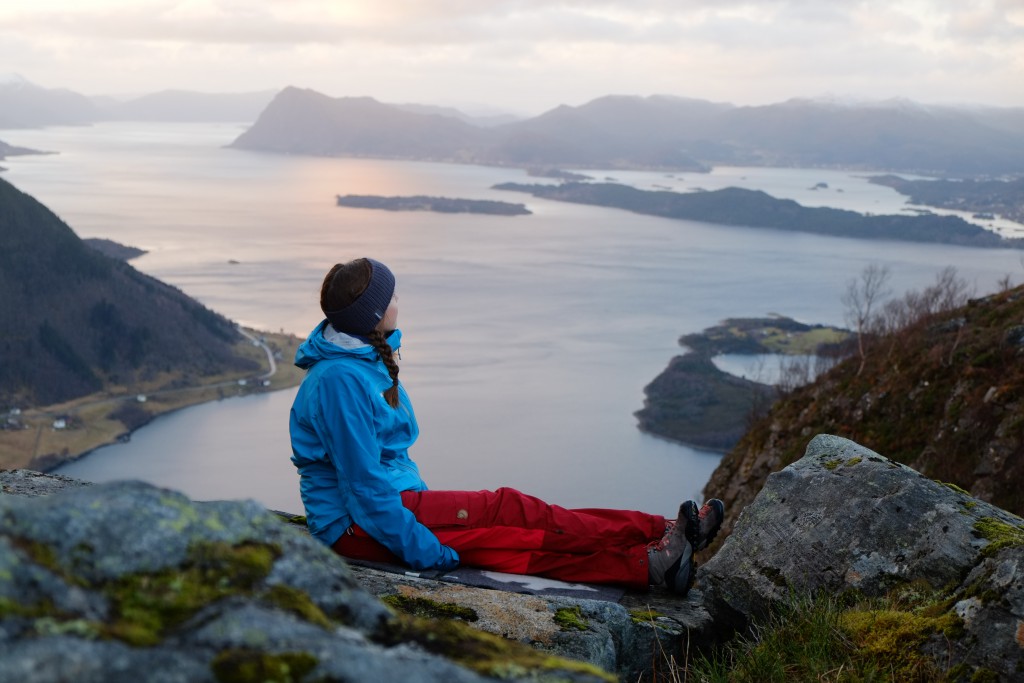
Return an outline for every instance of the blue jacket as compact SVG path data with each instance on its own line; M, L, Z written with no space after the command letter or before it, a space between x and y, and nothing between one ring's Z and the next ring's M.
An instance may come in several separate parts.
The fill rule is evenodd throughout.
M445 546L402 505L401 491L427 489L407 451L420 433L405 387L399 386L400 402L397 410L388 405L382 394L393 382L374 348L361 339L337 332L324 320L298 348L294 364L307 370L290 411L290 433L294 462L300 475L300 489L311 534L330 546L354 523L415 569L454 569L459 558L453 549ZM401 331L395 330L387 339L396 351L401 343Z

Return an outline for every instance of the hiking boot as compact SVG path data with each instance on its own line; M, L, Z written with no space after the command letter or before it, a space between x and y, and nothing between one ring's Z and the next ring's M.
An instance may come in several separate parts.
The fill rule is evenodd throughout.
M685 534L696 552L702 550L711 543L717 534L724 519L724 503L718 499L711 499L698 509L694 501L685 501L680 509L680 519L686 519Z
M696 503L689 501L680 506L679 517L674 524L670 522L662 539L650 546L648 552L649 582L653 585L665 586L677 594L685 596L693 584L695 577L695 565L693 561L693 546L686 536L686 531L689 525L683 509L690 503L696 511Z

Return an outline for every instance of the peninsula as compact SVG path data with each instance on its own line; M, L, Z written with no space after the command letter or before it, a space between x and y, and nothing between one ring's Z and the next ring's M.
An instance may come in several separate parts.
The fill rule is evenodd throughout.
M762 414L774 403L780 391L811 380L817 369L808 360L809 355L824 358L842 356L842 345L849 336L848 331L832 327L804 324L787 317L775 316L763 318L732 318L697 333L685 335L678 342L689 351L672 359L667 367L644 388L644 407L634 413L640 430L676 442L711 451L727 452L739 441L753 418ZM719 354L738 354L747 355L776 354L779 358L780 379L777 385L732 375L718 368L712 359Z
M399 196L391 197L367 195L337 195L337 205L352 208L377 209L393 211L431 211L443 213L466 213L513 216L518 215L528 215L532 213L523 204L489 200L478 200L423 196Z
M551 178L566 181L585 181L592 180L592 177L584 174L568 171L556 168L535 168L527 168L527 174L532 177Z
M86 238L82 241L88 246L111 258L123 261L128 261L148 253L147 251L133 246L125 245L109 239L103 238Z
M1024 240L1006 238L955 216L921 215L865 215L852 211L820 207L805 207L792 200L775 198L764 192L733 187L718 190L687 193L642 190L622 184L569 182L557 185L506 183L495 185L494 189L522 192L546 199L624 209L635 213L717 224L802 232L850 238L942 243L964 246L998 248L1024 248Z
M1009 180L986 179L980 180L967 179L963 180L909 180L895 175L869 176L869 182L891 188L908 197L911 203L947 209L973 212L978 217L992 218L997 215L1024 225L1024 178Z
M0 141L0 159L10 156L35 155L52 154L52 152L48 152L22 147L11 145L1 140Z

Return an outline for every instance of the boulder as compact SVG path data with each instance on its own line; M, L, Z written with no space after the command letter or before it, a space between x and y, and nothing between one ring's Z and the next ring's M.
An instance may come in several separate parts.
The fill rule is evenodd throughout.
M994 674L1007 680L1020 680L1024 671L1024 520L975 498L955 486L934 481L913 470L846 439L820 434L810 442L802 459L769 476L763 489L738 517L731 535L713 558L699 569L698 576L704 591L704 602L719 634L744 629L795 594L822 594L875 597L909 589L931 593L931 623L943 625L923 638L922 651L934 655L939 666L953 677Z
M646 593L628 593L619 602L490 590L352 565L351 569L362 586L395 608L436 617L461 619L474 628L528 645L537 650L589 663L615 674L623 681L648 680L656 669L668 667L668 660L683 661L689 647L715 641L707 632L712 623L702 604L700 590L692 590L685 600L658 588Z
M380 680L470 682L490 679L600 681L612 678L595 666L564 659L451 622L431 621L396 613L362 587L347 564L325 547L252 501L193 502L181 494L135 481L83 486L56 479L48 488L34 475L2 472L0 503L0 679L31 683L66 681L109 683L117 681L353 681Z

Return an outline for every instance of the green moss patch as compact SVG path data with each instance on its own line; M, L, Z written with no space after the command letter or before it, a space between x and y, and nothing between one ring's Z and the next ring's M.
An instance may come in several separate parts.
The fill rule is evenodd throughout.
M114 618L105 629L106 635L139 646L155 645L167 631L185 621L205 605L231 595L252 593L257 583L266 577L280 552L276 546L248 543L233 546L225 543L203 543L194 545L184 566L155 573L130 575L111 582L100 588L112 603Z
M936 663L919 650L931 635L957 631L961 624L957 616L948 612L935 616L895 609L877 609L857 610L844 611L839 620L840 627L847 633L858 650L860 657L871 659L881 671L891 671L895 681L926 680L938 674Z
M573 630L580 631L586 631L589 627L589 622L583 617L582 610L580 606L561 608L556 611L553 619L563 631L569 631Z
M317 666L318 660L311 654L304 652L289 652L270 654L257 651L232 649L223 651L216 656L211 665L215 678L222 683L265 683L271 681L278 683L297 683Z
M955 484L948 482L938 481L936 482L958 493L962 494L966 496L972 495L967 491L960 487Z
M990 542L981 552L983 557L990 557L1004 548L1024 545L1024 529L1009 524L991 517L985 517L978 520L974 525L974 531Z
M396 595L383 596L382 601L395 609L409 615L431 619L456 619L469 622L475 622L480 618L474 609L455 604L436 601L425 598Z
M632 623L637 624L652 624L656 619L664 617L665 615L655 610L650 609L642 610L632 610L629 612Z
M24 604L5 598L0 597L0 619L8 617L40 617L51 614L55 610L50 602L28 605Z
M450 619L432 620L400 613L374 636L375 641L388 647L402 643L413 643L430 652L446 658L485 676L505 679L526 677L531 674L563 672L590 675L611 682L617 680L614 676L592 665L547 654L529 646L478 630L460 621Z
M309 597L306 593L285 585L274 585L261 597L270 604L278 608L295 615L308 622L330 630L335 625Z
M286 523L306 528L307 524L307 518L303 515L299 515L278 511L273 511L276 516Z
M9 542L17 549L23 553L32 562L66 579L70 578L57 561L56 554L52 548L40 542L28 539L17 537L8 537Z
M813 596L795 594L756 623L750 634L738 637L709 656L697 654L685 680L698 680L710 683L789 683L793 681L908 682L963 680L963 676L942 669L945 663L922 651L929 641L962 638L963 622L952 609L955 599L944 590L936 590L924 580L900 585L884 597L867 599L854 593L844 596L824 594Z

